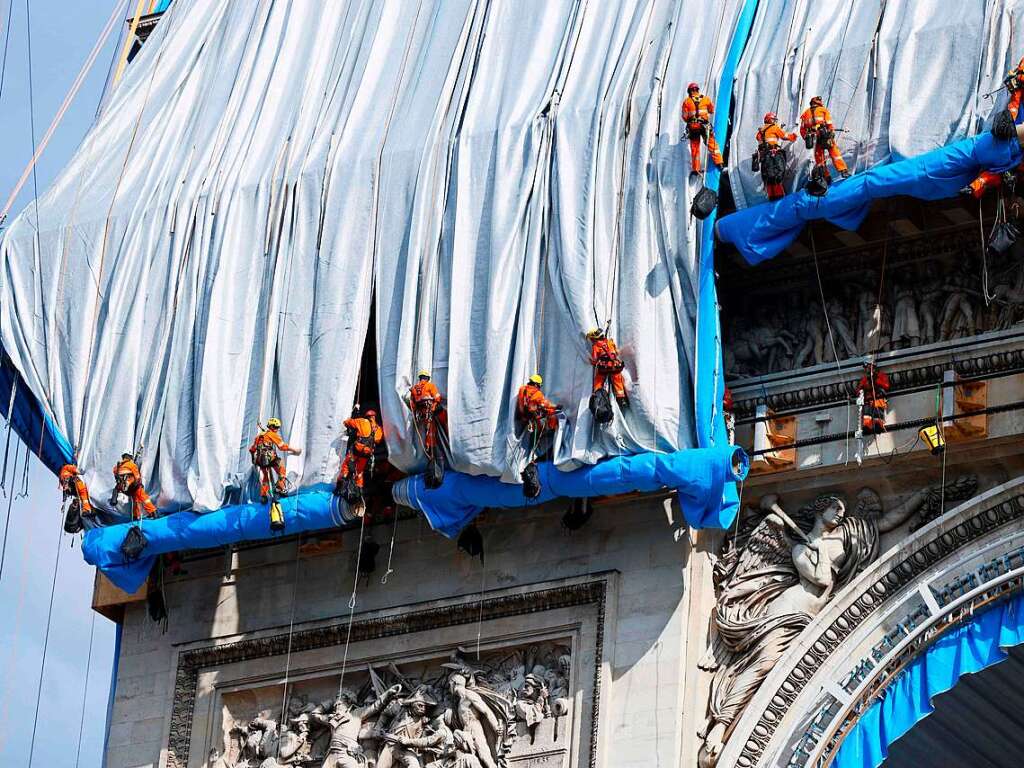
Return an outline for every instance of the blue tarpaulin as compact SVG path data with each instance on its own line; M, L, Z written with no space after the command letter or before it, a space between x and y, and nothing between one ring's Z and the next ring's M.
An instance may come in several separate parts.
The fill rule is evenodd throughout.
M61 433L18 373L6 352L0 346L0 414L10 420L11 428L40 459L44 465L56 474L63 465L71 462L74 451L68 440ZM8 408L13 402L12 413L8 415ZM0 445L0 451L4 451L4 446Z
M832 765L836 768L876 768L886 759L890 745L910 730L915 724L934 711L932 698L953 688L963 675L978 672L1008 658L1005 649L1024 643L1024 597L1017 598L976 615L971 623L942 637L903 671L887 688L883 697L871 704L847 735Z
M875 167L844 180L836 181L824 197L814 197L802 189L777 201L754 206L723 217L716 226L719 239L734 245L749 263L756 264L778 255L799 236L807 222L821 218L847 230L854 230L863 222L874 200L903 195L925 200L934 200L954 197L984 169L1000 172L1014 168L1021 163L1024 154L1017 139L998 140L989 132L917 156Z
M422 475L399 481L393 491L396 501L423 512L434 529L449 537L454 537L485 508L521 508L538 505L560 497L579 498L676 488L687 523L695 528L728 526L721 501L725 483L744 479L749 465L748 456L739 448L728 446L714 449L692 449L666 454L651 453L610 458L597 464L566 472L560 471L549 462L537 464L542 492L536 499L524 499L521 486L503 483L496 478L448 472L440 488L427 490Z

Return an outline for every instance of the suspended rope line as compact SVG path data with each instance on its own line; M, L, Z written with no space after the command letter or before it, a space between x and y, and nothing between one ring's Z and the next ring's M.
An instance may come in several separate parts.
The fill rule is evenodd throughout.
M91 622L86 664L85 671L85 681L82 698L80 725L77 742L75 764L75 768L79 768L82 744L87 707L87 701L92 654L93 650L95 627L96 612L91 610Z
M855 3L851 0L849 3L849 10L847 18L840 41L839 50L832 73L829 89L827 103L831 103L834 88L843 54L845 51L845 43L851 23Z
M790 53L790 46L792 38L792 33L795 26L797 11L799 3L793 3L793 12L787 33L786 43L782 65L782 69L779 76L779 80L777 92L772 111L777 113L781 102L781 93L785 77L786 65L789 59Z
M57 540L57 550L49 599L46 627L42 652L41 666L37 688L33 724L30 743L30 750L27 768L32 767L39 716L42 689L45 672L49 638L52 621L54 598L60 560L62 537L62 521L60 521Z
M813 230L813 226L809 226L808 230L810 237L818 288L820 297L822 304L822 311L825 321L828 334L838 372L842 370L838 356L837 348L835 342L825 298L818 260L818 258Z
M2 581L3 570L4 566L8 539L9 527L11 519L12 508L15 495L13 486L8 495L8 502L5 520L2 545L0 545L0 581ZM14 471L12 474L16 475L17 467L18 446L16 444L15 451Z
M385 574L381 577L381 585L387 585L389 576L394 572L392 567L393 557L395 546L399 516L397 509L395 507L393 524L391 536L389 552L386 570Z
M30 0L25 0L28 79L30 130L32 150L32 158L36 157L36 136L34 116L34 85L31 26L30 5ZM35 237L38 255L40 224L38 204L38 184L35 162L30 162L33 190L33 202L35 218ZM0 214L0 221L2 221L7 211Z
M287 702L295 620L297 604L297 588L300 556L302 541L301 532L296 543L296 551L293 569L293 580L291 602L291 613L289 625L286 659L283 684L281 712L281 722L287 722ZM281 741L279 739L275 758L280 758Z
M86 60L72 84L62 103L37 147L35 145L34 114L30 115L33 122L33 154L0 213L0 223L5 219L24 185L31 174L35 184L35 171L37 163L66 114L68 109L78 93L97 57L103 48L120 15L120 0L115 8ZM3 77L6 61L6 43L5 41L4 63L0 68L0 90L2 90ZM29 84L31 93L32 79L30 65ZM10 32L10 24L6 34Z
M0 490L6 495L7 492L6 483L9 453L13 428L13 409L15 402L18 385L18 376L12 377L12 386L8 404L7 415L6 436L2 469L0 469ZM13 486L11 490L13 494Z
M134 42L136 33L142 14L145 0L138 0L133 14L131 20L130 26L119 59L117 68L114 75L112 85L116 86L123 74L124 70L127 65L131 49Z
M483 554L481 551L481 578L478 619L477 623L476 646L476 657L479 662L481 655L482 626L484 607L484 596L486 580L486 570L484 562Z
M356 565L354 574L352 591L348 606L349 613L342 665L339 684L339 694L344 690L344 681L348 660L355 609L357 601L358 586L366 518L365 511L360 520L359 539L357 543L356 556Z
M2 95L5 78L7 58L10 37L13 6L13 0L9 0L6 19L4 46L2 61L0 65L0 95Z
M889 239L891 234L888 225L886 227L886 235L883 241L883 251L880 274L879 284L875 307L878 313L878 333L871 354L873 357L879 350L881 345L883 324L883 318L881 301L883 293L884 281L886 271ZM874 398L874 385L872 379L872 395Z

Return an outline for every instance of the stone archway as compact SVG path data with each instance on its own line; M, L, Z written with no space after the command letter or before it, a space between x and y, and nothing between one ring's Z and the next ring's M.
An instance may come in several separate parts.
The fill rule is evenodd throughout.
M719 761L722 766L798 766L826 764L835 742L864 709L863 695L875 691L873 682L882 680L891 655L903 653L902 663L924 651L933 635L927 629L955 620L957 610L966 616L974 600L985 600L1020 590L1024 571L1024 478L1018 478L970 499L912 535L880 557L822 610L781 658L744 711Z

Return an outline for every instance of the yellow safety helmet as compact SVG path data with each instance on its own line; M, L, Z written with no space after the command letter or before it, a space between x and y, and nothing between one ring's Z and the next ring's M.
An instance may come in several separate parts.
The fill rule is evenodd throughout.
M268 428L275 429L279 429L282 425L281 420L275 417L268 419L267 424Z
M586 333L586 338L592 340L599 338L603 335L603 330L600 328L593 328Z
M420 378L424 378L424 377L429 379L431 375L429 370L424 369L419 371L417 375L419 379Z
M537 374L534 374L529 377L529 383L534 384L539 386L539 385L543 384L543 379L541 375Z

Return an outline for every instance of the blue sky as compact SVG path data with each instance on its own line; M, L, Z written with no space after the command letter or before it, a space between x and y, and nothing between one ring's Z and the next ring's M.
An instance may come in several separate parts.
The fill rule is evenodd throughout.
M5 562L0 582L0 703L0 766L28 766L48 607L60 532L60 552L52 619L32 767L39 768L100 768L114 641L114 625L99 615L95 617L93 655L88 671L88 697L80 760L75 762L87 672L86 659L93 619L90 607L94 570L82 561L79 542L61 533L59 516L60 498L55 479L33 456L28 473L29 496L13 500ZM41 138L116 4L127 10L127 0L30 0L36 135ZM31 155L27 50L26 0L14 0L7 64L0 101L0 196L5 200ZM43 193L77 148L94 118L116 42L117 27L37 167L39 191ZM30 180L12 210L12 215L33 200ZM20 485L23 453L19 451L16 473L8 467L7 494L16 474ZM6 515L9 498L0 493L0 522ZM7 3L0 0L0 18L6 21ZM0 432L0 461L1 456L6 429Z

